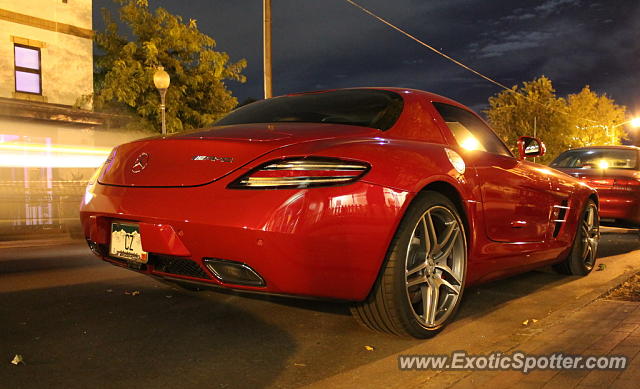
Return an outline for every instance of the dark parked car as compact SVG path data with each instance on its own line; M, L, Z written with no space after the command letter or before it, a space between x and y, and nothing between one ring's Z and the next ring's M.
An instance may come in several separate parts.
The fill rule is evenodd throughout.
M633 146L594 146L569 150L564 152L553 161L550 166L581 179L590 186L597 189L599 195L601 224L611 226L636 228L640 227L640 148Z

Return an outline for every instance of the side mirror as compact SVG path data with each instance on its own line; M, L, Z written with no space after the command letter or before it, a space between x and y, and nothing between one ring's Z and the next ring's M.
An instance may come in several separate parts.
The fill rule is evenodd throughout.
M543 142L536 138L527 136L520 136L517 142L519 154L519 159L523 160L527 157L540 157L544 155L546 151L546 148Z

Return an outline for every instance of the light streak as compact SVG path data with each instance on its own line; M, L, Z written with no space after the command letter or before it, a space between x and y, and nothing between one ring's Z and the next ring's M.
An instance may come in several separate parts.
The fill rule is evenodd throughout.
M53 145L22 142L7 142L5 143L0 143L0 167L41 167L64 168L95 168L100 166L105 160L109 154L111 149L102 147L73 146L63 145Z

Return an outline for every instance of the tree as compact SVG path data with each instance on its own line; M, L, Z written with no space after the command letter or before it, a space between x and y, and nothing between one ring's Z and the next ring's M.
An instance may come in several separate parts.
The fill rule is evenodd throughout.
M237 100L224 84L226 80L244 82L246 77L240 73L246 66L245 59L231 64L228 54L214 50L216 44L213 39L199 31L195 19L183 24L182 18L171 14L163 8L157 8L154 12L150 11L147 0L113 0L120 4L119 17L126 30L125 36L120 34L119 27L108 10L102 9L106 29L96 34L95 41L100 52L95 61L95 91L93 97L94 107L99 110L116 110L123 107L137 116L142 127L159 129L160 117L159 107L160 97L152 79L156 68L162 65L171 77L171 84L167 92L167 128L170 133L207 125L217 120L237 105Z
M605 95L600 96L593 92L586 85L579 94L571 94L565 98L558 97L550 79L542 76L529 82L524 82L522 87L515 86L489 98L490 108L485 112L493 128L514 151L517 138L524 135L534 135L542 139L547 147L547 154L540 162L548 162L564 150L576 147L599 144L618 144L621 138L620 127L615 126L624 121L626 107L617 105Z
M570 125L569 132L570 139L569 141L570 147L575 147L608 144L619 144L621 139L625 138L622 127L616 125L625 121L625 107L616 105L614 101L605 95L599 96L590 90L589 86L585 86L580 93L569 95L567 99L567 108Z
M564 145L554 141L565 136L563 132L566 127L566 116L557 113L566 110L565 100L557 98L551 80L542 76L529 82L524 82L522 87L513 86L510 90L501 91L498 95L489 98L490 109L485 112L494 129L511 148L515 153L517 137L525 135L536 136L544 140L549 154L555 154L557 149L561 149Z

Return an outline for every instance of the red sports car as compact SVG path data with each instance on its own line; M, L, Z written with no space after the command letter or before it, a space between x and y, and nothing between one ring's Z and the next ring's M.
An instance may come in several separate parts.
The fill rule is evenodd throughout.
M573 149L563 152L549 166L581 179L592 187L597 189L600 201L600 206L599 210L602 224L611 226L633 228L640 228L640 148L633 146L593 146Z
M88 185L80 216L91 251L107 262L167 281L197 288L211 286L255 292L351 301L355 318L371 329L420 338L433 335L452 319L466 286L551 264L568 274L587 274L593 269L599 236L598 199L594 189L560 172L523 160L544 153L544 146L535 138L520 138L520 157L516 157L478 116L464 106L449 99L423 91L388 88L361 88L287 95L249 104L228 114L213 127L175 135L139 140L116 147Z

